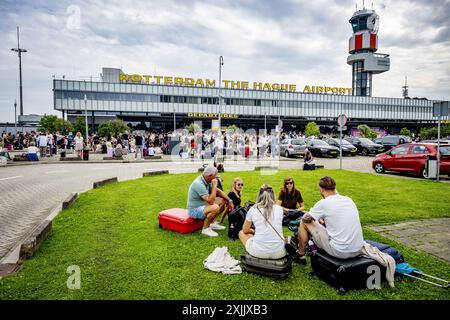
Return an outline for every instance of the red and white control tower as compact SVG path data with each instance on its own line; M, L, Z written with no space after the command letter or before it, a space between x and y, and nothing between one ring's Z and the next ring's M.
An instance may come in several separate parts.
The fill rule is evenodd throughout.
M375 53L378 48L378 33L379 17L374 10L370 10L363 8L363 10L359 10L355 12L349 21L353 29L353 34L349 41L349 51L350 55L347 59L347 63L352 66L352 91L354 96L372 96L372 74L378 74L389 70L390 64L390 59L388 54L379 54Z

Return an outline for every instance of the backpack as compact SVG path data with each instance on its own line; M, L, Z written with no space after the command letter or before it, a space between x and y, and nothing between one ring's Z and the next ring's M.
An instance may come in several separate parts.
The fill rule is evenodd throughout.
M248 211L254 204L253 202L246 202L244 206L240 206L236 207L233 211L229 213L228 220L229 225L228 232L228 237L234 240L239 238L238 234L242 229L245 219L246 215Z

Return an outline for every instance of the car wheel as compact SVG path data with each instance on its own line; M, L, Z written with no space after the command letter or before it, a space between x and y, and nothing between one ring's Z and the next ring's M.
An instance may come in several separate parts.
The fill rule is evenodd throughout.
M421 173L421 177L427 179L428 177L427 171L425 167L423 169L422 167Z
M289 153L286 149L285 153L285 157L288 158L289 158Z
M361 153L363 156L367 156L368 154L368 150L364 148L365 149L362 149Z
M385 168L384 168L383 164L379 163L376 163L374 168L375 172L380 174L385 172Z

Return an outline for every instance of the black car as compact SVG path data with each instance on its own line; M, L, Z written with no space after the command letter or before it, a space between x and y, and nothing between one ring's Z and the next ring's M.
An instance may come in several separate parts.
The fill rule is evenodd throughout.
M341 142L342 140L341 146L342 144L342 155L344 155L355 156L357 153L357 148L345 139L342 139ZM335 138L331 138L325 141L329 144L329 145L337 147L339 149L340 144L340 140L341 139Z
M380 137L375 139L374 141L375 143L383 145L385 149L385 151L389 151L389 150L398 145L406 143L410 143L412 142L410 137L406 136L398 135L385 135L387 136Z
M329 145L326 141L315 139L313 139L308 141L307 146L309 151L311 151L312 155L315 156L321 156L338 157L339 153L339 148Z
M384 152L385 148L380 144L377 144L372 141L371 140L366 138L349 137L345 139L352 144L358 149L358 153L359 153L364 156L366 156L370 154L378 154Z

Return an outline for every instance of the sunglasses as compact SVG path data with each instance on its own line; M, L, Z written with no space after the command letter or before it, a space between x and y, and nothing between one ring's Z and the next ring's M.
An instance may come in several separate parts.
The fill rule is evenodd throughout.
M293 185L293 182L291 181L289 182L284 183L287 185Z
M237 186L244 186L244 184L242 183L238 183Z

